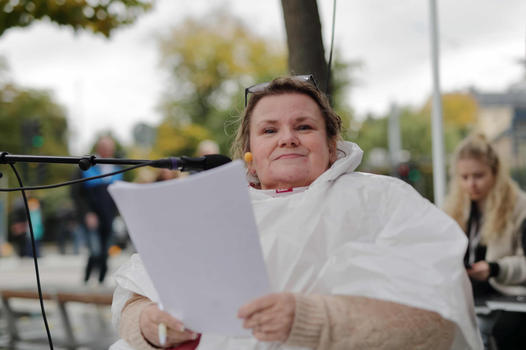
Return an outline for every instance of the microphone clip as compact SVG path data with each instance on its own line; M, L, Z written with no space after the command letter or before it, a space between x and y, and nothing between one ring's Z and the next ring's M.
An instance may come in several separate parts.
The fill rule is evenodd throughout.
M8 154L8 152L4 151L3 150L0 154L0 164L6 164L9 162L5 159ZM3 176L3 174L1 171L0 173L0 178L4 177Z
M79 168L84 171L88 170L91 166L95 165L97 163L95 162L96 156L94 155L86 155L82 157L81 158L78 163Z

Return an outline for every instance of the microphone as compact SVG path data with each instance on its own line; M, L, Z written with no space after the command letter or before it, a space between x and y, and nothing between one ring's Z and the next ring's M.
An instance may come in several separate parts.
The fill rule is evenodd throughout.
M160 168L165 168L173 170L190 171L198 171L211 169L227 163L232 161L229 157L223 155L217 154L211 154L200 157L190 157L186 156L178 157L172 157L159 159L154 161L150 166Z
M141 159L105 158L98 158L93 155L88 155L81 157L61 157L33 155L11 155L7 152L0 152L0 164L13 164L16 162L22 162L51 163L60 164L64 163L69 164L78 164L80 169L85 170L97 164L134 165L138 165L143 164L154 167L185 171L197 171L206 170L231 162L230 158L226 156L218 154L211 154L200 157L191 157L185 156L164 158L152 161Z

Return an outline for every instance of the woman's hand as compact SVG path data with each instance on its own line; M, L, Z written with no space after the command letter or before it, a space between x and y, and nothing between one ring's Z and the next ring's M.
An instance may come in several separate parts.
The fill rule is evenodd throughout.
M156 304L151 304L142 311L140 316L139 323L142 334L146 340L155 346L168 348L175 347L181 343L187 341L197 339L197 334L189 330L185 330L183 323L166 312L160 310ZM165 323L167 330L166 342L163 346L160 343L158 331L158 327L160 323Z
M277 293L270 294L252 301L239 308L238 317L244 319L243 327L251 330L255 338L261 341L274 341L285 342L289 335L293 324L295 313L295 308L296 304L294 295L290 293Z
M471 266L467 271L468 275L473 279L480 281L485 281L489 278L490 272L489 264L485 261L479 261L475 263L471 265Z

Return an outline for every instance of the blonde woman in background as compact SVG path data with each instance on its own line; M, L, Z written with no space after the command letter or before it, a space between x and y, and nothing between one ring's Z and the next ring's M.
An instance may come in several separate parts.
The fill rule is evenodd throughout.
M474 296L476 301L502 295L526 295L526 259L523 254L526 249L526 196L510 177L496 151L483 135L475 134L465 139L457 148L452 161L450 190L446 202L445 211L455 219L467 235L469 242L464 260L467 271L472 283ZM487 315L477 315L478 321L485 347L489 348L490 338L494 335L501 349L516 348L519 342L525 342L526 334L524 329L525 319L524 314L499 312L492 312ZM503 341L511 344L506 346ZM517 348L526 348L524 345Z

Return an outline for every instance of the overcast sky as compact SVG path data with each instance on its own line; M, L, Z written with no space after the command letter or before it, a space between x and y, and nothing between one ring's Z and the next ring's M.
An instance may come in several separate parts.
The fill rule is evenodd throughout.
M156 124L161 116L155 109L166 81L166 74L158 67L159 57L155 37L167 31L188 16L212 16L211 4L230 11L243 19L255 31L276 40L276 45L286 46L280 0L158 0L153 11L141 17L134 25L117 30L109 40L100 35L83 32L74 33L71 29L48 23L39 23L23 29L10 29L0 39L0 54L7 59L13 81L25 87L44 88L53 91L56 100L66 107L74 138L71 144L73 154L84 154L98 130L111 129L125 142L131 141L131 128L138 120ZM428 0L339 0L337 4L335 44L345 60L362 62L362 68L355 73L359 84L350 92L349 103L361 118L369 112L386 113L391 103L421 105L431 93L431 79ZM526 30L526 0L437 0L439 13L441 86L444 91L460 90L472 86L485 90L496 91L504 89L521 78L526 70L516 62L525 58ZM333 0L318 0L327 55L328 54Z

